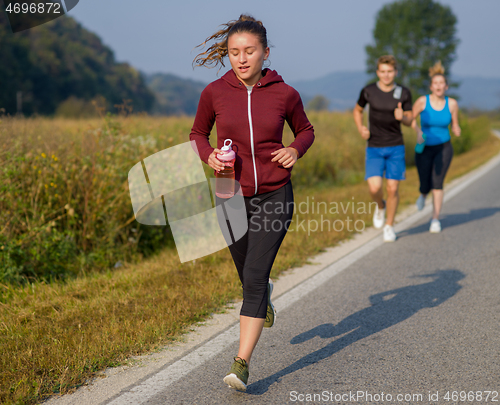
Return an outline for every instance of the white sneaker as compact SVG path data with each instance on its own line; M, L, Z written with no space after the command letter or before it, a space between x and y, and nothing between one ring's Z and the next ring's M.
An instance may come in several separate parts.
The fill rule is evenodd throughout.
M430 224L430 229L428 230L432 233L440 233L441 231L441 224L439 220L435 219L433 219Z
M422 194L420 194L420 195L416 202L416 205L419 211L420 211L424 208L425 204L425 196Z
M382 228L385 222L385 208L381 209L380 210L377 203L373 217L373 226L377 229L378 229ZM385 200L384 202L384 207L385 205Z
M389 225L385 225L383 229L383 238L384 242L394 242L396 239L396 235L393 227Z

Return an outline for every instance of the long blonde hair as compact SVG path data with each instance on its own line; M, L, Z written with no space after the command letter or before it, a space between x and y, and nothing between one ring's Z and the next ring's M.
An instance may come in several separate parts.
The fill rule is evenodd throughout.
M211 40L217 41L209 47L206 51L199 54L194 58L193 63L195 66L205 66L211 68L215 67L219 64L225 67L223 59L228 53L227 43L230 36L236 33L245 32L255 34L265 50L268 46L267 37L267 32L261 21L258 21L249 15L241 14L238 20L233 20L221 25L224 27L207 38L204 42L197 46L197 48L205 46Z

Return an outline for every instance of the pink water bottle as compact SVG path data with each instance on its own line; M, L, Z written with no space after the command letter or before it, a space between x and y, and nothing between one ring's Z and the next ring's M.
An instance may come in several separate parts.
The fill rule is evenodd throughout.
M235 152L231 149L232 142L231 138L224 141L224 145L221 149L222 153L216 155L219 160L224 164L224 169L216 173L216 196L223 198L230 198L234 196L235 190L235 176L234 165L236 157Z

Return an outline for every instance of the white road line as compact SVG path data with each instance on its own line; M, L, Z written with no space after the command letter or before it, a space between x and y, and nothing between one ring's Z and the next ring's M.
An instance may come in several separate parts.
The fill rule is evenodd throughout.
M207 361L213 358L239 339L239 323L232 327L174 363L113 400L109 405L138 405L145 402ZM378 236L354 251L328 266L326 268L281 296L273 303L282 311L342 271L383 244L382 236ZM500 163L500 154L485 165L470 174L462 182L445 193L444 202L450 200L490 170ZM422 210L410 216L395 226L395 231L400 232L406 229L414 223L429 215L433 207L429 204Z
M126 404L135 405L141 404L164 390L171 384L177 381L199 366L220 353L230 345L239 339L239 323L225 332L210 340L202 346L156 374L109 403L115 405L122 405Z

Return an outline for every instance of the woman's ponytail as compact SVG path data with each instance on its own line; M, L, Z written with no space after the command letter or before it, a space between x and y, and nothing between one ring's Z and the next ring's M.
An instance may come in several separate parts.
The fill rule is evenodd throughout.
M223 59L228 53L228 38L235 33L246 32L254 34L258 37L264 49L268 47L266 30L261 21L254 20L253 16L241 14L238 20L234 20L222 25L223 28L216 32L199 45L197 47L202 47L212 40L217 41L205 51L196 56L193 62L194 66L205 66L210 68L215 67L220 63L223 66L225 66Z

